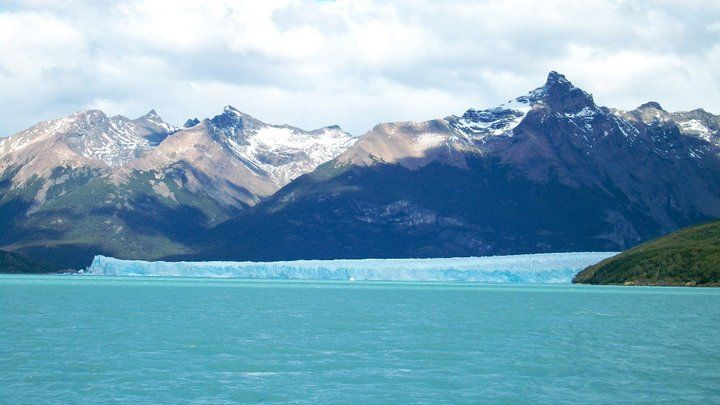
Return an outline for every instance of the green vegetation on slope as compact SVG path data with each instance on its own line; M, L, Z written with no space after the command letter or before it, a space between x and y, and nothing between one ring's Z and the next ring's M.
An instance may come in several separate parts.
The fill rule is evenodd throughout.
M99 254L128 259L154 260L167 256L192 253L193 241L208 228L231 217L239 212L238 208L224 205L201 192L194 193L171 179L159 180L156 172L135 171L125 180L117 183L111 178L104 176L88 179L79 176L66 178L60 183L57 176L65 176L66 172L60 172L45 184L39 180L27 186L6 191L0 178L0 222L6 226L0 226L0 249L20 253L32 258L38 258L57 267L78 269L88 266L95 255ZM36 205L38 191L49 181L44 203ZM162 184L167 193L156 193L153 188ZM9 181L4 185L9 188Z
M55 271L56 269L50 266L32 260L18 254L0 250L0 273L45 273Z
M720 221L715 221L710 223L689 227L640 245L583 270L573 279L573 283L598 284L663 285L720 286Z

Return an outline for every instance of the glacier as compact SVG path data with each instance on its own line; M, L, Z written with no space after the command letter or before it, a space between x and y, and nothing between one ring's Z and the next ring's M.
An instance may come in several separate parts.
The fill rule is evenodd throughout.
M618 253L616 252L575 252L571 253L554 253L501 256L414 259L362 259L282 261L268 262L229 262L217 261L201 262L176 262L125 260L98 255L86 270L86 274L110 276L202 277L254 279L313 280L376 281L470 282L493 283L570 283L573 276L586 267Z

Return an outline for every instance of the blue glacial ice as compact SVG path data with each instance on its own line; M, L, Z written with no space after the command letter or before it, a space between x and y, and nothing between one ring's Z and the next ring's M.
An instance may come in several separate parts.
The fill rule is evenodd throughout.
M569 283L574 275L584 268L616 254L616 252L579 252L571 253L528 254L524 255L450 258L414 259L306 260L265 262L175 262L123 260L97 255L86 272L95 275L118 276L204 277L256 279L333 280L379 281L415 281L509 283Z

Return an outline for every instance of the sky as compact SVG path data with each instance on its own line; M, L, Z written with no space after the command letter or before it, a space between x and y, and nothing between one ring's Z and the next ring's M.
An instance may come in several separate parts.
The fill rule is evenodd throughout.
M145 0L123 1L91 0L0 0L0 135L9 135L43 120L58 118L79 110L94 109L135 118L154 108L167 121L181 126L188 118L213 117L227 104L269 123L285 123L309 129L336 124L358 136L380 122L429 119L461 114L469 108L490 108L542 85L549 71L558 70L576 85L593 94L598 104L630 110L649 100L659 101L667 111L701 108L720 114L720 1L633 1L629 0L537 1L464 1L406 0L402 1L232 0Z

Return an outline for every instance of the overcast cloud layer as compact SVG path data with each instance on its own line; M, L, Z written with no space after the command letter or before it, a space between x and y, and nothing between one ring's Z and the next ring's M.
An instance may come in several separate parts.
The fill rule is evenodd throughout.
M599 104L629 109L649 100L659 101L668 111L701 108L720 114L720 1L636 1L604 0L562 1L304 1L142 0L122 2L91 0L3 0L0 4L0 135L8 135L42 120L60 117L81 109L99 108L112 115L140 116L154 107L164 119L180 125L188 118L214 116L226 103L270 123L287 123L309 129L337 123L352 134L361 134L378 122L428 119L463 113L468 108L492 107L542 84L549 70L558 70L593 95Z

